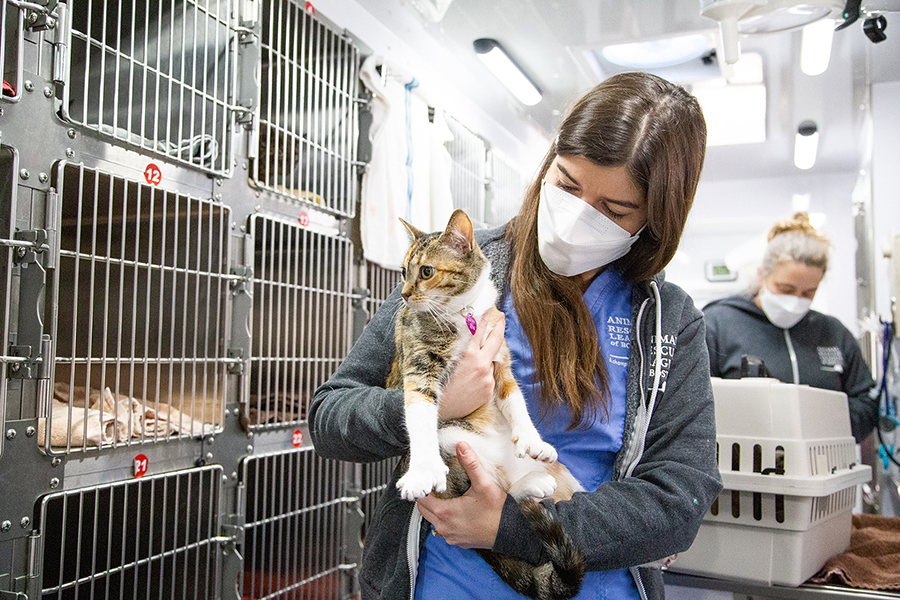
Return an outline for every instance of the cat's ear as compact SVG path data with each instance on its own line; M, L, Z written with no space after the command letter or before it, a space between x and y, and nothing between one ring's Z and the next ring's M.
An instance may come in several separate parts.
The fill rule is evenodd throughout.
M452 214L445 230L441 236L441 241L447 245L455 249L462 254L467 254L474 248L474 242L473 227L471 221L466 213L461 209L456 209Z
M421 237L425 234L418 229L412 225L408 223L403 219L398 217L401 222L406 228L410 235L413 241Z

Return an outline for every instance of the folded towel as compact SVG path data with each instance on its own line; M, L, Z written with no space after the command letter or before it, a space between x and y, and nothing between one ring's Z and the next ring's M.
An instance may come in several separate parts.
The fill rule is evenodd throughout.
M165 404L148 403L119 394L115 394L107 387L102 391L78 386L70 387L67 383L57 382L54 387L54 396L51 401L50 428L50 445L55 447L99 446L135 439L151 439L179 433L190 435L213 433L215 425L202 423ZM42 418L38 422L38 438L43 440L46 432L46 419Z
M861 514L853 516L853 526L849 548L844 552L833 557L809 581L815 583L829 583L870 590L900 590L900 519L876 515Z

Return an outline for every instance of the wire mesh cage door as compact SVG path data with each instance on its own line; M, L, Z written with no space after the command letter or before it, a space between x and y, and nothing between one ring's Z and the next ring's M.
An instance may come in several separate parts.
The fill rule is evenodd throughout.
M352 326L352 294L351 279L352 245L349 239L333 234L316 232L294 221L259 214L251 217L251 231L254 245L252 338L249 396L244 407L243 423L251 428L277 427L305 422L313 391L331 375L349 351Z
M258 145L251 170L251 185L310 204L333 214L350 217L355 214L356 194L355 164L358 133L357 99L359 52L346 36L335 31L305 9L305 3L292 0L273 0L262 4L261 33L261 73L258 126Z
M451 191L454 207L464 209L476 228L487 226L485 214L485 179L486 145L484 140L450 115L446 115L447 124L453 136L453 140L445 144L452 160L451 173Z
M230 325L230 208L221 204L165 190L80 165L60 163L54 173L54 184L59 191L59 255L55 287L57 307L52 397L45 408L48 426L38 437L56 453L198 436L215 431L222 424L229 360L225 347Z
M37 524L41 542L41 599L145 599L190 600L219 597L221 561L220 545L232 539L221 535L220 497L223 472L220 466L211 466L53 494L39 501L40 520Z
M0 32L2 32L2 42L0 42L0 69L3 75L1 99L8 101L17 101L21 96L23 66L22 59L24 50L23 45L24 19L23 12L18 5L10 0L0 0Z
M214 174L225 175L231 171L233 109L236 74L236 35L231 0L132 0L124 2L111 2L104 0L82 0L69 3L68 24L70 53L61 109L61 117L106 137Z
M320 458L309 448L250 458L244 461L242 480L246 496L244 549L243 599L248 600L283 598L301 598L305 600L332 600L343 597L342 537L344 529L344 506L343 479L347 464Z

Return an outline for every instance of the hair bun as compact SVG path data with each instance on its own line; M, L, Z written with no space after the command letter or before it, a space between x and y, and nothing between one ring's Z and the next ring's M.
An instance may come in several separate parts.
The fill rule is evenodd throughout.
M798 232L820 239L825 242L828 242L827 237L822 234L810 223L809 215L806 211L801 211L796 213L789 219L780 220L775 223L770 230L768 236L768 242L777 236L785 233L794 232Z

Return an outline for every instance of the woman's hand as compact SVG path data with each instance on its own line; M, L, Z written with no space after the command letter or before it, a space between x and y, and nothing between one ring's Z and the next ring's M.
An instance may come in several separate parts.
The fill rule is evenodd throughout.
M424 498L417 500L418 510L434 527L434 532L444 538L448 544L455 545L465 548L492 548L498 531L503 507L506 500L506 494L493 480L481 465L475 453L467 442L460 442L456 448L458 460L469 476L472 486L463 496L446 500L439 499L430 494Z
M449 420L466 416L484 404L491 398L494 387L494 375L493 360L504 342L505 326L505 314L493 307L481 317L476 331L467 347L462 354L458 363L446 385L442 389L438 416L442 420ZM483 334L489 330L488 335Z

